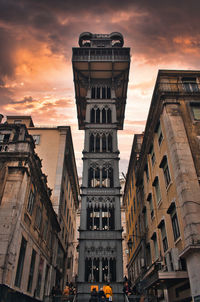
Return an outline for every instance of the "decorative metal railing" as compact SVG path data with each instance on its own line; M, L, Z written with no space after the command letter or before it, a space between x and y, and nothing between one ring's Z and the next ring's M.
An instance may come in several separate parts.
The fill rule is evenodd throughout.
M183 82L179 83L171 82L161 82L159 83L158 84L157 91L160 92L170 93L189 94L199 94L200 92L200 84L195 82Z

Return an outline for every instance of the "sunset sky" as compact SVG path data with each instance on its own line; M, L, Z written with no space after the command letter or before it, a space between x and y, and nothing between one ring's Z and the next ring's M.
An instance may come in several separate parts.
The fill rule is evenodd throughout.
M121 162L119 171L126 172L134 133L143 132L158 69L200 69L200 0L169 0L165 1L159 0L103 0L99 1L93 0L0 0L0 112L4 115L31 115L35 125L71 125L79 175L81 175L82 167L83 131L78 130L76 107L75 102L71 59L73 46L78 46L78 38L80 33L86 31L94 33L110 33L117 30L123 34L126 46L131 48L131 64L124 130L119 132L119 145Z

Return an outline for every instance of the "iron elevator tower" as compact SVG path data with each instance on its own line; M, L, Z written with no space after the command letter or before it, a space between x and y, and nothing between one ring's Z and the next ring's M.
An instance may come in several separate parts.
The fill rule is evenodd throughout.
M117 129L123 129L124 115L126 100L130 61L130 48L123 47L124 42L123 37L120 33L115 32L110 34L92 34L88 32L83 32L79 38L79 47L73 48L73 55L72 59L76 100L78 116L79 129L85 130L85 134L83 158L82 195L80 225L78 283L78 293L77 297L78 301L82 301L87 300L90 294L91 285L97 285L99 288L109 282L112 287L114 295L114 301L121 301L122 295L123 272L122 241L122 233L120 209L119 155L117 136Z

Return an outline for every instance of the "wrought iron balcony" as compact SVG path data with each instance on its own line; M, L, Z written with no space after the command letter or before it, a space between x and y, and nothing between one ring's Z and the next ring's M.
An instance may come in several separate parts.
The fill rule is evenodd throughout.
M159 84L158 82L157 92L160 93L172 94L191 95L196 95L200 94L200 84L195 82L183 82L179 83L167 82L160 82Z
M72 61L98 61L127 61L125 62L130 61L130 50L129 48L115 49L107 48L109 49L100 49L96 48L91 49L75 48L73 50L73 54Z

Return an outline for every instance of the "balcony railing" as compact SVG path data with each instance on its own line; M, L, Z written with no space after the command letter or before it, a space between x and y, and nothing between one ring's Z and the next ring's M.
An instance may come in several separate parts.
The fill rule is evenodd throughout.
M7 152L29 152L30 150L30 143L28 142L5 142L7 143L1 142L0 145L0 153Z
M183 83L185 82L180 83L167 82L163 83L158 83L158 87L157 91L160 92L168 93L173 94L199 94L200 92L200 84L198 83L193 82L189 82Z
M121 50L113 49L88 49L74 49L73 53L73 57L72 61L129 61L130 59L129 49L119 49Z

